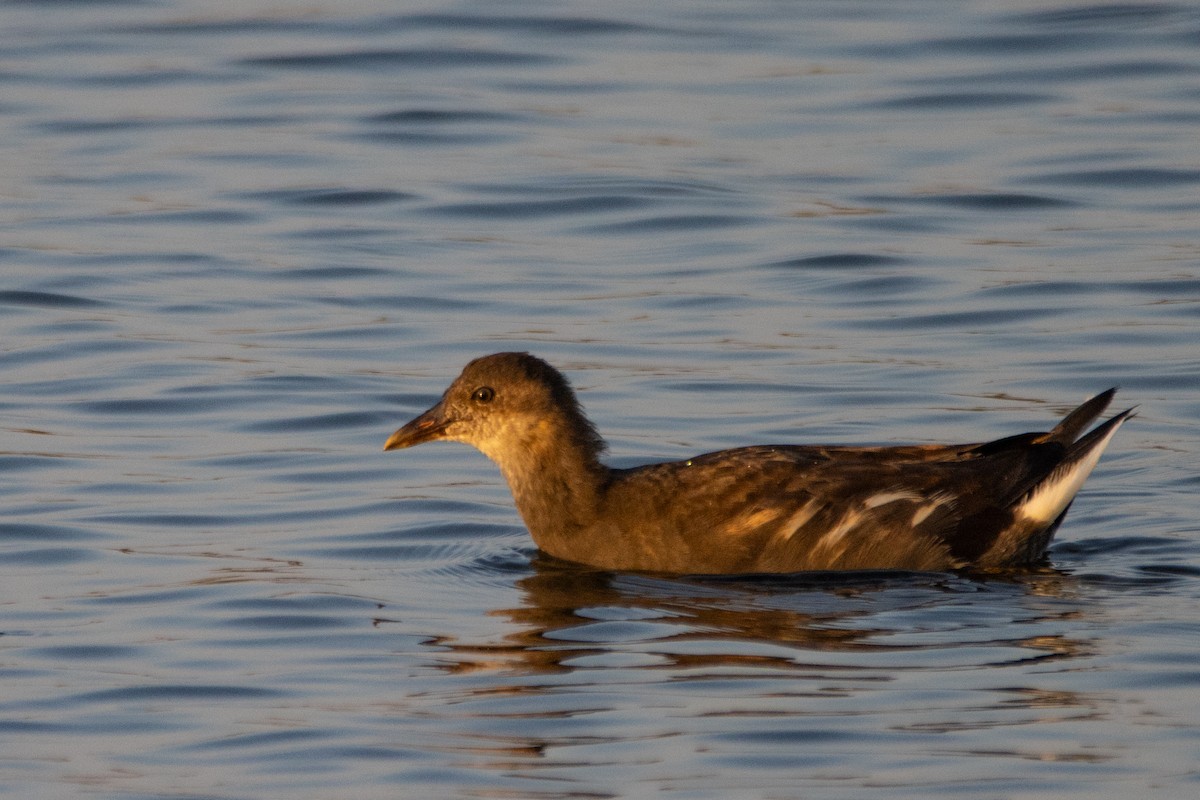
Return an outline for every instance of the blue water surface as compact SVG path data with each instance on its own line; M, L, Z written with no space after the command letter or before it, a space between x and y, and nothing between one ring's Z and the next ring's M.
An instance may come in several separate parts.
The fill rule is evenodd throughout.
M292 800L311 798L1185 798L1200 792L1200 391L1200 8L1190 3L985 2L428 2L32 0L0 5L0 748L0 795L25 798ZM504 349L532 350L567 371L621 466L750 443L972 441L1042 428L1086 396L1118 384L1122 406L1140 405L1075 503L1042 571L1003 578L894 574L720 580L604 574L538 556L493 465L461 445L383 454L387 434L432 403L469 358Z

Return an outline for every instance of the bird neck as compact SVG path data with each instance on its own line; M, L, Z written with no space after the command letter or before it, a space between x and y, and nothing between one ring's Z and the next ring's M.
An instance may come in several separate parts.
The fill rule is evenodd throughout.
M572 540L594 523L598 515L610 471L599 459L603 444L586 421L580 426L570 419L542 421L517 447L509 448L497 461L511 490L515 504L537 545L552 554L563 549L555 545Z

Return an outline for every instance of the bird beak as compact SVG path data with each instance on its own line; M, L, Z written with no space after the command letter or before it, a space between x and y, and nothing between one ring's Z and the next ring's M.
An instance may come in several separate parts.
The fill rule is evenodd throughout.
M411 421L393 433L384 445L385 451L411 447L426 442L444 438L445 432L451 421L445 417L442 401Z

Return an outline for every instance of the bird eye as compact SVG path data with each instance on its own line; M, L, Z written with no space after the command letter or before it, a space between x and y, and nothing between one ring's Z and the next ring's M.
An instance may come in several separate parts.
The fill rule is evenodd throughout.
M489 403L495 398L495 390L489 386L483 386L476 389L471 396L473 401L484 404Z

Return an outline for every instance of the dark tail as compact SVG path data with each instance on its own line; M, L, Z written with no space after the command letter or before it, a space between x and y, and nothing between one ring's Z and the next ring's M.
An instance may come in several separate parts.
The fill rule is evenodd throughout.
M1087 426L1101 414L1108 407L1118 389L1114 387L1093 397L1072 411L1057 425L1042 437L1042 441L1056 442L1068 447L1073 444Z

